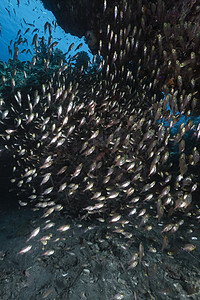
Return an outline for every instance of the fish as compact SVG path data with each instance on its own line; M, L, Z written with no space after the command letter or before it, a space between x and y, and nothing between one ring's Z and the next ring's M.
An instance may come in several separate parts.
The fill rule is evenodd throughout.
M66 55L73 49L74 45L74 43L71 43L68 49L68 51L63 55Z
M182 248L182 250L190 252L194 250L196 247L196 245L192 244L185 244Z
M63 225L56 230L59 230L57 231L64 232L70 229L70 225Z
M50 222L41 229L46 230L51 228L55 226L55 223L54 222ZM44 238L41 240L44 241ZM49 237L49 239L50 239L50 238ZM46 239L45 238L45 240L46 240Z
M44 26L44 31L46 34L46 31L49 26L49 22L47 21Z
M36 47L37 44L37 40L38 36L37 32L33 37L31 45L35 45Z
M44 184L47 183L51 176L51 173L46 173L48 174L45 174L43 179L41 183L39 184L42 185Z
M27 28L24 34L26 34L29 30L30 32L30 28Z
M57 46L58 42L57 41L53 42L50 46L52 48L56 46Z
M10 9L9 11L8 8L5 8L9 15L10 17L11 15Z
M42 194L43 195L47 195L51 193L53 189L53 187L49 187L51 188L47 188Z
M31 250L32 246L33 245L29 245L25 247L19 252L16 254L24 254Z
M83 45L83 43L80 43L75 49L76 52L79 48L80 49Z
M37 235L40 231L40 227L38 227L34 230L33 231L30 236L26 241L27 242L34 237L38 236Z
M12 58L12 51L9 45L8 47L9 53Z
M21 32L21 29L19 29L18 33L17 31L17 36L19 36Z
M114 215L110 221L111 222L117 222L121 219L121 215L117 214L115 216Z
M53 255L55 251L52 249L53 250L49 250L43 253L42 252L42 256L48 256Z
M36 27L32 32L32 34L37 31L39 31L38 27L37 29Z

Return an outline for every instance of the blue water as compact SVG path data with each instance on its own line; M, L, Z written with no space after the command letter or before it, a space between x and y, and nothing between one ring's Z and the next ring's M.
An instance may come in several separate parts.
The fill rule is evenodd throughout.
M170 132L171 132L172 135L176 135L178 132L179 128L182 123L186 124L192 119L194 125L193 132L194 132L200 121L200 116L198 117L191 116L186 119L185 115L181 115L179 121L172 127ZM163 119L159 120L159 123L163 123L165 127L168 127L170 123L171 119L168 121L165 120L165 118L161 118ZM171 115L172 117L173 113L173 112L168 102L167 107L167 111L169 111L170 109ZM166 97L167 96L163 93L164 96L163 101L165 101ZM180 112L177 112L177 116L179 113Z
M49 35L48 30L45 35L44 28L44 24L48 21L52 26L52 31L53 41L51 42L57 41L58 43L55 48L59 48L61 50L65 53L68 49L70 44L74 42L74 49L70 52L71 56L80 51L84 51L88 53L91 60L93 56L84 40L84 37L80 38L64 32L58 25L55 29L55 25L51 24L56 22L54 15L49 11L45 9L41 1L37 0L20 0L19 8L17 4L17 0L0 0L0 25L1 29L0 40L0 58L3 62L7 62L10 57L8 47L12 39L11 49L14 54L14 42L18 40L17 33L21 28L21 32L22 38L27 38L28 45L25 43L18 46L20 52L24 49L30 49L33 55L34 54L33 47L31 45L34 34L37 33L39 38L40 37L44 36L47 43ZM31 54L19 53L18 59L22 61L31 60L32 56ZM81 42L84 45L78 50L76 52L74 51ZM28 23L35 25L31 26L25 24L24 19ZM32 33L37 27L40 31ZM27 28L31 29L24 35Z

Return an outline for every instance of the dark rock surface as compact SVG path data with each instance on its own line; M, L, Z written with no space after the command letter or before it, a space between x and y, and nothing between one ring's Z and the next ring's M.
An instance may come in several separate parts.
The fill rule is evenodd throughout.
M62 27L64 31L73 35L80 37L89 35L91 31L94 35L98 43L101 37L102 41L108 37L100 34L103 26L108 23L104 21L109 19L109 14L113 12L114 6L119 4L118 1L109 0L105 1L107 4L106 12L104 12L104 1L95 0L91 1L87 0L42 0L45 8L52 11L56 18L58 25ZM135 2L135 11L132 12L134 17L137 18L137 10L138 12L143 5L144 15L148 15L148 10L150 9L158 11L158 18L154 20L152 15L152 23L158 23L158 31L162 30L162 22L169 22L172 24L177 24L177 22L182 22L189 21L195 24L196 30L199 30L200 26L200 17L199 19L200 7L197 0L180 0L176 1L172 0L167 0L163 1L165 4L165 14L162 14L162 8L158 8L162 6L162 1L152 0L151 1L145 0L136 0L132 1L120 1L120 5L125 6L125 3L130 3ZM97 51L97 47L91 47L90 43L88 44L92 52ZM159 20L159 14L162 19L163 20Z
M0 238L1 242L0 249L0 300L28 300L54 299L59 300L93 300L131 300L136 299L144 300L148 299L157 300L185 299L198 300L200 296L199 288L200 284L199 262L199 245L194 252L180 251L173 249L175 255L171 256L161 250L159 231L155 231L147 233L137 231L129 246L126 238L106 234L106 224L101 227L95 226L87 228L87 222L77 223L72 222L70 218L58 216L50 220L62 223L67 221L71 228L65 233L61 234L61 239L56 245L54 256L41 255L42 244L35 243L30 252L23 255L17 254L26 243L27 235L36 225L44 226L41 218L36 219L36 213L26 208L22 208L18 210L0 211ZM138 252L139 240L143 241L145 249L141 264L134 268L129 267L131 257ZM44 247L45 251L55 246L53 239ZM159 248L155 253L149 250L153 245ZM55 228L47 231L46 234L55 234ZM42 233L34 239L39 240L46 233ZM41 216L38 211L37 216Z
M62 27L65 31L79 37L85 36L87 42L92 54L100 54L105 60L107 64L114 65L118 68L132 61L136 67L140 65L143 54L150 57L150 60L157 58L156 63L156 67L159 71L158 88L162 90L167 94L170 88L174 86L176 74L174 74L175 62L186 65L181 69L181 73L183 84L182 88L187 92L191 89L190 82L192 75L192 68L186 63L191 61L191 55L196 55L196 61L199 55L200 31L200 8L199 1L193 0L174 1L170 0L149 1L145 0L114 1L108 0L97 1L55 0L42 0L46 8L52 11L56 18L58 25ZM153 66L151 61L143 66L142 71L142 75L151 79ZM199 86L200 71L193 69L195 88ZM163 64L163 59L167 61L172 58L172 65ZM172 57L172 53L176 48L177 58Z
M76 36L80 37L89 35L88 31L93 31L97 39L98 35L99 23L101 17L100 12L103 12L101 8L102 4L101 1L96 1L80 0L82 1L73 0L65 1L43 0L43 5L44 3L45 8L51 10L55 16L57 20L58 25L62 27L66 33L69 33ZM91 48L92 51L92 47Z

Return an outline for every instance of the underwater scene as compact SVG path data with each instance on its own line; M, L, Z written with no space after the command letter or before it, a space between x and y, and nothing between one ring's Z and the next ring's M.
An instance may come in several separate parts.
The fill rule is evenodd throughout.
M121 300L200 299L200 73L200 1L194 0L0 0L0 7L0 218L0 300Z

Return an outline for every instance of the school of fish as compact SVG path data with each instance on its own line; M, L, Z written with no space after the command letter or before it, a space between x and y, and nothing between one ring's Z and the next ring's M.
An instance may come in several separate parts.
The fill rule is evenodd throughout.
M199 115L199 68L200 30L187 21L174 24L165 21L165 1L159 0L156 6L153 1L125 0L108 5L106 0L102 0L102 14L106 16L99 33L100 39L97 52L89 66L95 63L96 56L103 57L96 72L74 71L71 61L66 64L61 64L50 80L44 82L39 90L29 89L25 95L15 84L15 73L11 79L12 93L8 102L6 98L0 98L1 122L2 131L0 137L4 150L10 154L15 162L12 181L21 193L27 194L27 201L20 200L19 204L23 206L30 203L36 207L44 209L43 219L64 210L81 219L94 218L102 222L107 222L111 231L125 236L132 233L129 227L133 219L138 221L138 230L144 229L148 231L152 229L152 218L161 224L160 230L163 240L162 252L167 248L169 238L176 233L186 221L200 218L199 205L194 196L199 189L200 146L199 148L200 126L192 120ZM56 225L48 221L44 228L36 227L27 240L28 243L43 230L47 230ZM50 56L57 42L52 42L51 24L47 22L44 29L49 31L48 54ZM31 68L37 64L38 33L34 30L33 42L35 53L31 62ZM129 268L135 267L142 260L144 248L141 242L139 248L139 257L133 258ZM186 120L178 127L177 132L173 134L173 128L184 115ZM183 243L183 249L190 251L195 249L194 244ZM13 59L17 60L19 40L14 46ZM67 223L56 230L64 232L70 228ZM30 244L18 252L24 254L32 248ZM49 235L41 239L43 243L50 239ZM44 68L48 71L48 59L44 63ZM71 44L66 54L70 52L75 45ZM50 255L55 252L52 250L42 255ZM186 144L190 135L192 143ZM2 78L4 84L7 78Z

